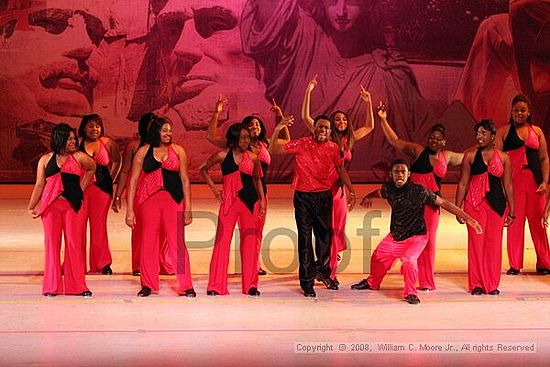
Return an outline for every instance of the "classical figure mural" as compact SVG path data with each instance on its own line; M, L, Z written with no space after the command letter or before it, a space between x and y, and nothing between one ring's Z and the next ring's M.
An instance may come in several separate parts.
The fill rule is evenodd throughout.
M318 83L311 96L311 115L330 114L336 110L345 111L355 128L364 125L368 112L360 96L362 86L369 92L375 105L382 101L386 106L388 119L399 138L424 143L432 124L443 123L447 128L447 142L457 152L474 144L469 132L480 118L494 118L499 126L508 123L511 97L521 91L532 99L535 123L550 131L548 106L550 97L549 34L550 12L548 0L485 0L462 2L441 0L77 0L0 0L0 182L32 182L37 158L49 148L48 137L54 125L63 122L76 127L85 113L101 114L109 134L122 148L135 136L138 120L146 112L157 112L174 122L174 138L189 152L191 180L199 180L198 165L217 148L206 141L208 125L220 94L227 102L218 121L220 132L249 114L260 115L270 135L277 121L270 110L273 100L297 121L289 131L294 139L310 133L301 119L302 104L308 82L317 76ZM388 164L399 154L387 143L376 119L374 132L355 146L354 159L348 168L353 181L385 181ZM275 158L267 178L273 182L289 182L292 170L290 159Z

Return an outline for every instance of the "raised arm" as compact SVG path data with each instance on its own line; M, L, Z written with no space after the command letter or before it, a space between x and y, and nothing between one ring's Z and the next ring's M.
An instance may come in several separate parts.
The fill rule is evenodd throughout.
M220 191L214 182L208 172L209 168L216 164L221 163L225 157L228 151L220 151L211 155L199 168L200 173L203 179L207 184L211 190L218 201L222 203L221 189Z
M32 218L37 218L39 215L38 210L36 210L36 207L39 202L43 192L46 183L45 176L45 168L50 158L51 160L52 153L49 153L42 156L39 160L37 168L37 173L36 180L29 202L27 209Z
M207 140L214 145L221 148L226 148L226 139L222 136L219 135L218 130L219 115L222 113L227 103L227 99L224 96L220 95L216 101L214 109L209 125Z
M269 147L269 152L272 154L281 154L285 153L284 149L284 145L290 140L290 136L288 137L288 141L278 138L279 135L282 129L287 128L293 124L294 120L293 116L286 116L278 123L273 132L271 139L271 143Z
M314 127L314 119L312 118L310 113L311 109L310 104L311 106L311 94L313 90L318 84L318 77L316 74L313 79L307 85L302 106L302 111L301 115L303 121L311 132Z
M371 96L369 92L361 85L360 95L362 99L365 103L367 108L367 115L366 120L364 126L359 128L354 131L354 140L357 141L365 137L373 131L374 127L374 120L372 102Z
M186 152L184 148L174 143L174 148L178 156L180 163L180 169L179 173L182 184L184 199L185 210L184 211L184 225L188 225L192 223L193 218L192 216L191 197L190 182L188 172L188 158Z
M132 162L133 156L138 147L139 143L138 139L128 143L123 153L122 160L122 164L118 180L117 188L115 194L112 205L112 210L117 213L118 213L121 208L121 197L127 184L128 177L130 173L132 166Z
M417 143L401 140L389 124L387 120L387 113L385 105L381 101L378 107L377 105L377 113L380 119L381 123L382 129L386 138L390 144L396 149L406 154L414 159L420 155L424 148L423 146Z
M275 99L272 99L271 112L272 110L275 114L275 119L277 125L281 120L285 118L282 108L276 103ZM290 133L288 127L284 127L280 132L278 136L278 138L283 144L290 141Z

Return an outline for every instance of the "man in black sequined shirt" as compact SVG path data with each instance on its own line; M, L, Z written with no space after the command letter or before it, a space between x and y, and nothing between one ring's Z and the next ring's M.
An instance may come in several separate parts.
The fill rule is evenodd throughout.
M428 204L440 206L459 217L475 228L478 233L482 232L479 223L473 219L452 203L438 196L424 187L408 181L410 174L408 165L402 160L396 160L391 164L390 172L391 182L386 183L380 188L366 195L363 199L361 205L365 207L370 207L372 198L385 198L392 208L390 228L390 233L381 241L371 257L371 273L368 279L364 279L350 287L355 290L361 290L368 289L377 290L386 274L392 266L396 259L400 259L402 263L401 272L404 276L405 286L403 293L407 302L411 304L418 304L420 300L417 295L415 284L418 276L417 260L427 242L428 238L424 216L424 206Z

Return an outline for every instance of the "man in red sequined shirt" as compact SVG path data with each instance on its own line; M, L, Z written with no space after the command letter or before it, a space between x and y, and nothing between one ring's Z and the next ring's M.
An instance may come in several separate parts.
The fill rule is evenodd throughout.
M323 282L328 289L337 291L338 287L330 278L330 269L329 262L332 231L332 196L329 175L331 168L335 167L348 191L348 205L350 211L355 204L355 193L347 172L344 168L338 145L330 141L330 119L322 114L314 119L314 129L311 136L298 139L285 144L273 143L272 152L276 154L294 154L296 158L294 176L292 185L295 191L294 198L295 216L298 233L299 272L300 285L306 297L315 297L314 284L315 279ZM287 125L289 120L283 119L275 129L273 137L277 137L281 129ZM315 252L312 243L312 230L315 237ZM277 138L271 140L277 143Z

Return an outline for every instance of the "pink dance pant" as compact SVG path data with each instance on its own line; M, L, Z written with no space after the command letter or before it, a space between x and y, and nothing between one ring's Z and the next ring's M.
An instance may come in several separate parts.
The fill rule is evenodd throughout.
M83 235L83 229L85 225L82 207L77 214L66 199L57 199L45 210L41 217L44 229L45 245L45 259L43 293L66 294L78 294L88 290L85 280L85 263L83 257L85 246L85 241ZM62 233L65 241L64 275L61 274L61 264L60 260L61 242Z
M176 277L178 281L178 293L193 288L191 274L189 256L185 243L184 230L184 203L179 204L175 202L167 191L162 190L153 194L139 206L137 220L140 224L142 246L140 263L141 279L142 286L148 287L155 291L159 291L159 255L161 244L161 239L165 237L169 251L176 255Z
M107 231L107 218L112 199L110 195L104 192L92 183L84 192L84 202L82 210L84 211L86 220L89 220L90 246L90 254L89 259L90 273L101 272L105 266L111 265L112 261L111 252L110 253Z
M436 238L440 214L439 207L435 207L430 205L425 205L424 215L428 236L428 241L424 249L418 259L418 279L420 288L426 288L432 290L436 289L434 272L435 268L436 242Z
M516 217L512 223L507 229L507 247L509 263L510 267L517 269L523 269L523 263L525 232L525 221L528 220L530 230L537 257L536 268L550 268L550 253L548 240L546 229L542 224L542 220L546 199L546 195L536 193L537 185L531 171L527 169L522 169L513 179L513 184L515 211Z
M388 271L390 270L396 259L400 259L402 263L401 269L401 273L404 277L405 285L402 295L413 295L418 294L415 287L418 275L417 260L425 246L428 240L428 235L418 235L410 237L402 241L398 241L394 240L391 234L388 234L379 244L372 256L371 261L371 273L367 280L372 289L379 289L382 281Z
M502 239L505 216L501 217L491 208L485 199L478 207L474 208L466 202L464 206L464 211L476 220L477 220L483 229L483 234L477 234L473 228L468 225L468 290L471 292L474 288L478 287L488 292L498 289L501 275L502 247Z
M258 259L257 246L259 203L257 202L252 213L239 198L236 198L229 213L223 214L220 207L215 242L210 265L209 279L207 290L216 292L222 295L229 294L227 286L228 270L231 240L235 226L238 220L240 236L240 253L242 268L242 293L246 294L250 288L258 288L258 267L257 263Z
M345 227L347 218L347 195L343 188L339 188L333 195L332 229L333 229L331 248L330 259L331 279L335 279L338 265L337 257L339 252L343 251L347 248ZM345 193L342 195L342 190Z
M161 234L160 239L161 246L159 258L160 272L162 274L166 274L168 275L176 273L176 254L172 253L172 252L166 242L164 234ZM132 271L140 271L141 248L141 244L140 240L141 238L140 227L137 222L132 231L131 239L132 259Z

